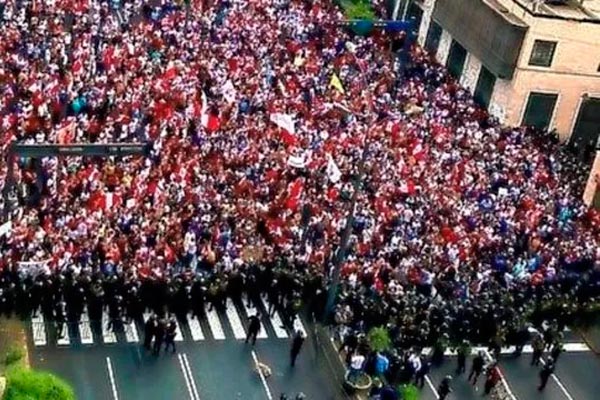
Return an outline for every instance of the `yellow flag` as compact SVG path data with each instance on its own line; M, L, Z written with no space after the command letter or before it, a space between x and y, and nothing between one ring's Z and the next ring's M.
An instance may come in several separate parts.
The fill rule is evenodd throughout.
M337 89L337 90L343 94L345 94L345 91L342 83L336 73L333 73L330 83L330 86L332 86Z

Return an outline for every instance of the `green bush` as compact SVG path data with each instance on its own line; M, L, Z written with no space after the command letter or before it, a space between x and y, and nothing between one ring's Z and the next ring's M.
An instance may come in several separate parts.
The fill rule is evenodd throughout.
M391 339L387 330L385 327L374 327L368 332L367 339L370 347L372 351L379 352L386 351L391 347L392 343Z
M34 371L20 367L16 367L8 370L7 375L7 385L5 394L3 400L75 400L75 395L73 389L66 382L52 374L45 372Z
M419 389L415 386L411 384L408 385L404 384L398 387L398 391L402 397L399 397L403 400L419 400L420 394L420 393Z
M6 366L10 366L21 361L25 356L25 352L23 348L18 346L14 346L9 349L5 355L4 359L4 363Z
M344 11L346 18L350 19L369 20L373 20L377 18L369 0L341 0L340 3Z

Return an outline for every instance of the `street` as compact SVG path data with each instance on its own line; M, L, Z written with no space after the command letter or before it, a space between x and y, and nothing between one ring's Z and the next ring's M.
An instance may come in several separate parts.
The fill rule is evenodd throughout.
M530 365L531 359L530 349L526 347L523 354L519 357L513 357L511 349L503 349L499 364L503 377L501 384L507 393L506 400L528 400L532 399L549 400L585 400L598 398L600 391L600 382L597 377L600 369L600 358L595 354L572 332L565 332L565 352L561 354L556 365L555 374L551 377L543 391L538 391L540 367L534 367ZM485 377L481 376L474 388L467 380L473 356L467 359L467 371L459 376L456 375L456 358L449 355L441 366L433 366L429 377L429 381L422 390L422 400L434 400L438 398L435 392L442 379L449 374L453 377L452 383L453 393L446 399L451 400L468 400L481 398L484 390Z
M324 360L318 353L311 330L311 325L305 322L299 324L308 334L295 368L290 367L291 330L282 328L280 315L269 317L264 310L262 320L263 326L255 346L244 343L247 316L252 312L245 305L228 302L225 312L208 311L200 323L190 317L179 323L181 329L176 339L177 353L161 353L158 357L143 348L143 326L141 322L117 330L116 335L106 329L106 323L101 327L83 318L81 323L69 325L64 338L59 338L52 323L34 318L29 338L33 349L31 360L34 367L52 371L72 383L80 400L149 400L180 399L185 400L236 399L253 400L278 399L282 392L293 396L302 391L310 399L336 400L345 398L338 381L332 378ZM271 368L271 376L259 375L256 366L257 361Z

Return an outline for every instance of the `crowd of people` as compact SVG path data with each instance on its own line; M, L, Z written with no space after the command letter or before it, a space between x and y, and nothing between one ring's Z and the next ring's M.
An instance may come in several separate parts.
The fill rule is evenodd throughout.
M21 1L0 3L0 113L3 157L10 143L88 143L149 142L150 156L100 159L92 157L16 159L14 190L7 196L11 212L0 233L0 313L42 311L58 318L78 318L86 304L93 318L106 306L115 317L137 318L144 309L175 313L201 309L205 301L221 308L226 297L269 295L275 307L291 318L304 306L321 311L348 214L355 213L341 270L342 280L335 320L345 334L359 335L374 326L387 326L397 349L467 342L500 345L523 342L528 325L549 321L557 333L578 311L594 311L600 291L600 214L580 202L584 178L579 163L567 157L552 134L499 125L426 51L413 44L407 64L390 47L391 35L383 29L361 37L339 24L345 17L333 2L321 0L253 0L191 1L189 6L168 1ZM6 187L8 163L2 163L0 186ZM375 7L386 18L382 4Z

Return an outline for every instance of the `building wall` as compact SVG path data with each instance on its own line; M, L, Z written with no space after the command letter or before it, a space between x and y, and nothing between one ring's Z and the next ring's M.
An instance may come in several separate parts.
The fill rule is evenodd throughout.
M597 151L595 159L588 180L584 193L583 198L584 202L588 205L592 204L595 196L600 187L600 151Z
M447 30L443 30L440 40L439 46L437 51L436 58L441 64L445 65L447 61L452 41L452 38Z
M420 46L424 46L431 21L431 19L436 0L425 0L423 3L423 15L421 25L419 29L418 42Z
M460 80L460 84L467 89L473 94L475 90L478 80L479 75L482 65L481 61L476 57L472 54L469 53L466 60L462 75Z

